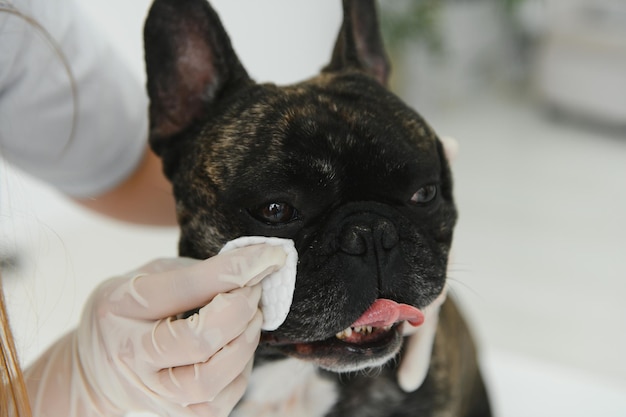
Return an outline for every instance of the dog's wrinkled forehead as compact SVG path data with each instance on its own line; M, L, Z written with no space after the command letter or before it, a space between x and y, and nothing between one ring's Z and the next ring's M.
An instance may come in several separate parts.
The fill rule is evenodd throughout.
M245 94L245 103L234 103L229 111L224 112L221 122L208 124L202 132L204 165L212 178L219 182L255 174L255 166L267 173L305 174L296 170L304 166L317 167L321 173L332 175L337 166L349 167L358 162L360 170L380 169L388 173L409 166L421 166L426 171L440 169L436 135L424 120L395 96L368 78L357 74L337 76L324 74L309 81L292 86L256 85ZM302 165L303 157L309 159ZM295 172L288 172L291 167Z

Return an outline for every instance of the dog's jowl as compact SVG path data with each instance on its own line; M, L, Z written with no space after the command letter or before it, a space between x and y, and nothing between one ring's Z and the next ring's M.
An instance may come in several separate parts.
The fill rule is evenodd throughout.
M285 87L254 83L241 64L218 17L205 0L155 0L144 28L150 102L150 141L174 187L181 233L179 254L202 259L215 255L227 241L245 235L272 236L293 239L298 250L299 260L293 303L285 323L273 332L264 332L257 351L251 385L232 415L351 416L490 416L490 412L471 337L453 301L448 299L441 308L427 376L417 391L407 393L398 384L396 374L406 350L405 328L422 322L424 310L444 292L448 257L456 216L450 171L439 140L430 125L386 88L389 67L378 26L375 3L370 0L344 0L344 18L330 61L316 78Z

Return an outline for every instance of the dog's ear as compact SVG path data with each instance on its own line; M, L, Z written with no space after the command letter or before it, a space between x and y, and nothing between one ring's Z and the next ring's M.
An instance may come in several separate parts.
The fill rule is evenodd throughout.
M390 68L388 57L385 51L379 25L375 0L343 0L343 21L334 49L330 64L324 68L325 72L341 71L348 68L360 69L375 78L382 86L387 86Z
M155 152L160 153L164 140L188 128L206 115L212 105L223 95L252 82L232 48L230 41L216 13L205 0L155 0L151 8L144 27L145 56L147 75L147 87L150 100L150 142Z

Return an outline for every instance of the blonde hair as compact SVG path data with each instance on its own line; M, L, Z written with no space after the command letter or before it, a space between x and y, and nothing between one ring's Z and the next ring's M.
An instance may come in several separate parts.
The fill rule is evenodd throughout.
M2 279L0 275L0 417L28 417L32 416L24 379L22 371L18 360L13 337L10 327L2 287Z
M9 323L2 284L2 278L0 274L0 417L28 417L32 416L25 383L24 378L18 358L13 337ZM24 18L9 2L0 1L0 12L11 14Z
M2 278L0 273L0 417L32 417L31 409L23 373L18 358L12 333L10 328L2 284ZM14 7L10 0L0 0L0 13L6 13L22 19L40 33L57 55L65 69L70 80L74 105L72 129L69 137L68 144L73 140L77 117L77 108L76 104L78 99L75 83L70 66L60 48L49 33L34 19L22 13Z

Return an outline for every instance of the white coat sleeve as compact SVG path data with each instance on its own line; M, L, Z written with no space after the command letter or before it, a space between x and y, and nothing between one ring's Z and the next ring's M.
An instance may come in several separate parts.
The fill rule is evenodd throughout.
M133 171L141 159L145 150L147 134L147 96L137 74L133 74L130 67L80 8L76 0L0 0L0 56L0 155L16 167L52 185L66 194L83 198L97 195L117 185Z

